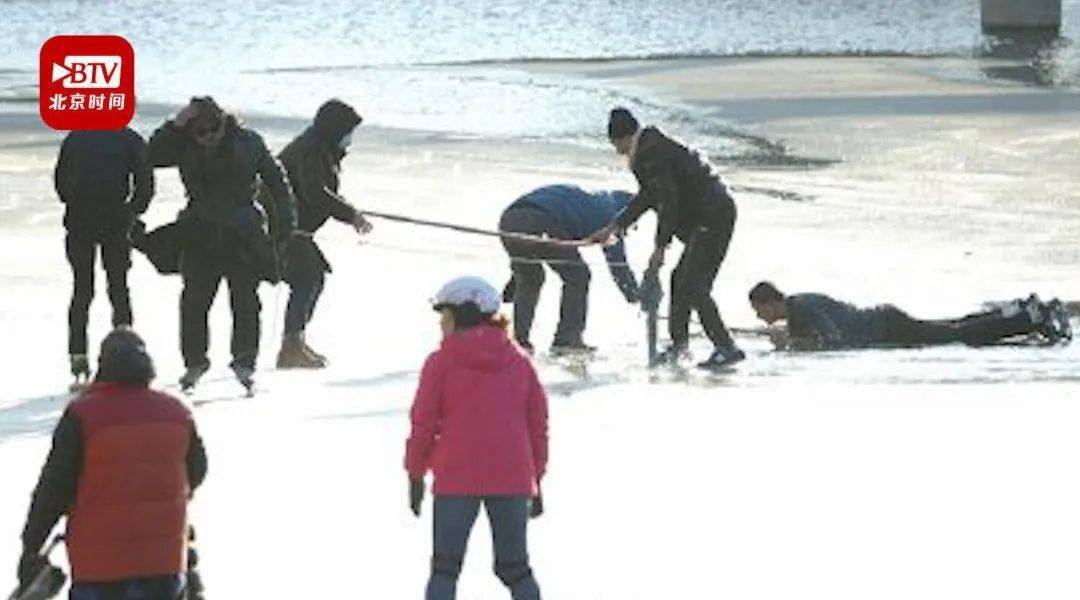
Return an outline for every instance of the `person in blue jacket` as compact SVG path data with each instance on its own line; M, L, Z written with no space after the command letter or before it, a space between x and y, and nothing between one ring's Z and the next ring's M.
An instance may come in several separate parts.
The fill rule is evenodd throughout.
M504 300L514 302L513 326L515 338L522 347L531 352L530 334L539 293L545 279L543 265L547 264L563 281L559 321L552 346L552 354L591 352L596 349L583 343L583 334L586 322L588 291L591 274L577 248L504 237L502 242L511 259L512 277L504 291ZM536 189L516 199L502 214L499 225L500 231L544 236L558 240L578 240L584 238L610 221L626 207L633 197L631 193L620 191L590 192L574 185L552 185ZM611 274L619 289L629 303L637 302L638 284L627 263L623 240L619 240L604 250Z

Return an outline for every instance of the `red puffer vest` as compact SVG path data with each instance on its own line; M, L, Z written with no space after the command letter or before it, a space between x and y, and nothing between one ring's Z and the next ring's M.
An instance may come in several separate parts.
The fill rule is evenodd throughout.
M108 582L140 577L177 574L186 571L187 549L187 504L190 494L186 463L193 425L190 411L177 399L144 387L109 383L96 383L71 406L81 423L83 438L83 462L75 502L68 515L67 544L74 580L80 582Z

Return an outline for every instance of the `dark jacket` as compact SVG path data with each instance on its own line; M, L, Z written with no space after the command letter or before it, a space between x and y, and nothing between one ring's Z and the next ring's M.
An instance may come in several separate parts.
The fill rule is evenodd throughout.
M170 120L156 130L150 139L148 153L151 164L155 167L177 166L188 197L188 204L178 217L181 251L196 247L206 253L218 254L226 251L232 241L239 239L248 250L250 259L265 279L274 283L280 279L275 247L282 247L291 236L296 224L296 206L292 191L281 168L270 153L261 137L254 131L242 127L230 116L225 136L217 148L209 154L191 140L187 132L176 127ZM268 198L256 193L259 180L268 188ZM266 231L266 216L270 215L269 232L274 238L273 245ZM256 200L264 204L262 212L255 204ZM165 249L154 247L154 251L165 253Z
M658 222L655 240L656 247L666 247L676 235L684 242L688 242L695 228L704 225L730 226L730 222L734 217L734 204L719 178L708 164L695 152L666 136L654 127L647 127L641 132L631 166L640 188L638 194L618 217L617 222L620 228L626 229L650 208L658 212Z
M360 116L350 106L338 101L329 101L321 107L312 125L285 147L279 157L291 183L296 197L299 229L313 234L331 217L343 223L353 223L357 211L349 204L326 192L325 187L336 193L339 188L340 163L346 153L339 145L340 140L354 129L361 121Z
M515 200L510 207L529 206L539 209L555 218L572 239L583 239L607 224L626 208L632 196L624 192L602 192L590 193L577 186L567 185L553 185L539 188ZM624 241L620 238L616 243L603 249L612 276L617 286L626 294L636 297L637 283L627 263Z
M83 230L122 229L129 225L134 217L146 211L154 193L154 178L152 168L147 159L147 145L141 136L130 128L120 130L96 131L71 131L62 142L54 172L54 185L60 200L66 205L64 224L67 229L77 231Z
M805 293L788 296L785 302L788 310L787 325L793 348L797 350L854 348L867 346L882 342L885 335L885 314L881 307L861 309L851 304L839 301L823 294Z
M22 539L26 552L39 549L60 517L67 514L67 544L75 581L107 581L184 572L187 536L186 504L192 491L202 483L207 471L206 453L189 411L176 399L140 385L96 382L66 409L54 432L52 446L35 490Z

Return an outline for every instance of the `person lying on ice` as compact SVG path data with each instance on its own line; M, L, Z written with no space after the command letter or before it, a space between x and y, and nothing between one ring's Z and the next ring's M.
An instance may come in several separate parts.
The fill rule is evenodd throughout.
M362 236L373 228L362 214L338 196L340 166L351 140L352 132L362 121L360 115L346 103L333 99L320 106L311 125L278 154L296 198L299 235L294 236L289 242L285 279L292 291L286 308L283 341L277 360L277 368L319 368L327 366L327 359L307 345L305 333L323 289L326 274L331 271L329 263L314 239L314 234L331 218L351 226Z
M1027 299L1010 302L999 308L955 319L937 320L919 320L890 304L863 309L818 293L785 294L770 282L763 281L754 286L749 293L750 304L759 318L769 325L786 320L786 333L772 338L778 348L797 350L829 350L874 347L907 347L948 344L960 342L975 346L998 343L1015 337L1037 335L1049 344L1071 339L1071 329L1063 306L1057 299L1044 304L1034 295Z
M530 334L537 302L545 278L544 265L548 265L563 281L559 320L552 346L553 354L591 352L596 349L585 344L582 338L586 323L590 271L576 247L540 244L504 236L502 242L511 260L512 277L504 289L503 300L514 302L514 335L519 345L531 352ZM573 185L552 185L536 189L516 199L502 214L499 225L501 231L546 236L553 239L576 240L586 237L613 220L632 199L631 193L619 191L589 192ZM638 285L628 264L622 238L604 249L610 272L619 290L628 302L637 302Z
M66 515L66 545L72 571L71 599L136 598L175 600L185 597L185 575L189 561L187 505L194 490L203 482L207 471L207 458L190 410L175 397L148 388L156 372L141 338L129 329L116 329L101 344L98 372L92 385L67 407L54 430L52 445L33 495L22 538L23 549L18 569L19 584L24 587L41 566L40 549L59 518Z
M456 597L456 587L470 533L482 504L485 508L494 540L495 573L510 591L514 600L539 600L541 594L529 563L526 540L527 520L543 514L539 483L545 474L548 454L548 415L546 395L530 359L508 336L506 318L498 314L500 299L496 289L479 277L460 277L442 286L432 304L441 317L443 339L439 349L429 355L423 367L410 415L412 426L406 445L405 466L409 482L409 506L414 515L419 516L424 493L424 476L429 469L434 473L434 547L426 600L450 600Z

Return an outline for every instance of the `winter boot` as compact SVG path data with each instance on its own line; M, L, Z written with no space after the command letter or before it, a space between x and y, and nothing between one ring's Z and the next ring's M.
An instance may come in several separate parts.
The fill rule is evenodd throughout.
M312 357L320 363L319 367L326 367L328 364L328 360L325 356L318 352L317 352L307 343L305 335L301 334L301 342L306 353Z
M234 365L231 365L237 380L245 389L249 397L254 395L255 382L254 377L255 371L253 367L242 365Z
M208 371L210 366L208 362L203 364L189 367L187 369L180 379L179 383L183 391L188 391L195 387L195 386L204 374Z
M650 366L659 366L663 365L670 366L677 366L682 362L690 358L689 350L685 345L673 343L658 354L653 362Z
M277 368L282 369L314 369L323 367L326 364L317 359L313 354L309 353L301 337L297 335L287 335L282 342L282 346L277 359Z
M555 341L550 348L550 355L557 357L566 356L585 357L589 357L596 353L597 347L586 344L580 340L569 342Z

